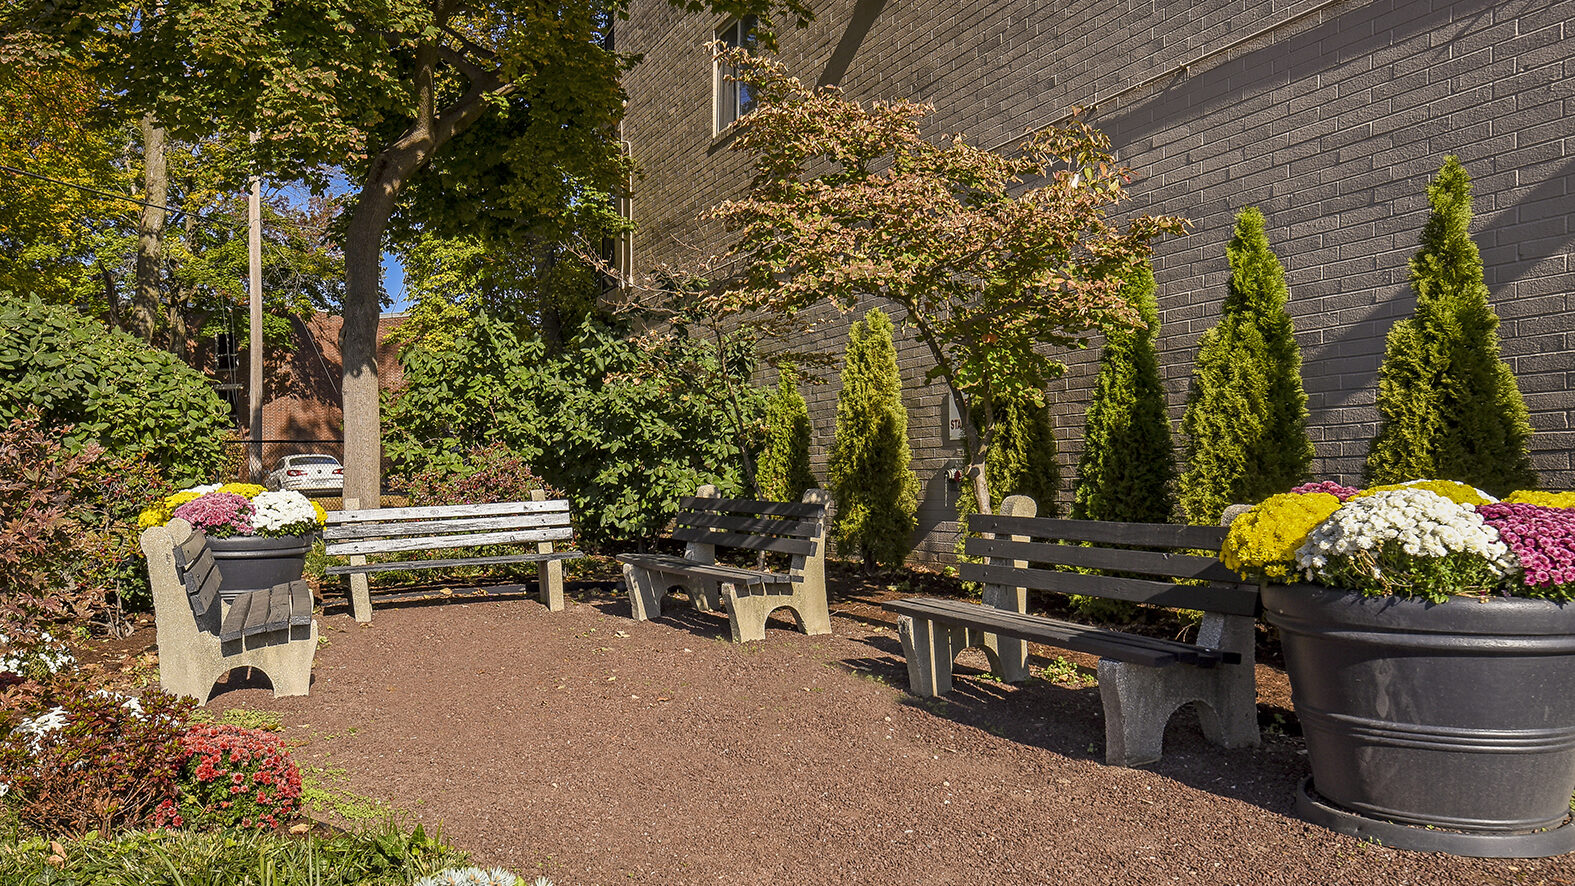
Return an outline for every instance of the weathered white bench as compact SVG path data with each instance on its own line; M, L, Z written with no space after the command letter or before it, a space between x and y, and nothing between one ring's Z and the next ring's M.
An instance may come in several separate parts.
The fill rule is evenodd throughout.
M276 696L308 694L317 638L311 590L304 580L241 593L226 609L219 594L223 579L203 532L196 531L185 521L177 518L166 525L147 528L139 539L148 564L154 602L161 685L165 691L206 703L218 678L239 667L254 667L268 676Z
M370 622L372 609L368 574L376 572L538 562L539 598L552 612L564 609L562 561L583 556L580 551L555 547L555 543L573 541L568 501L550 500L540 491L532 493L532 501L426 507L359 509L359 499L345 499L345 510L328 512L324 534L326 555L347 558L349 563L329 566L325 573L350 575L352 611L357 622ZM368 555L393 554L433 550L460 550L502 545L527 545L531 550L524 552L438 559L408 559L367 561Z
M951 690L953 658L967 646L984 649L995 673L1008 683L1027 679L1027 641L1099 656L1098 680L1105 713L1107 763L1132 767L1160 760L1164 728L1176 709L1194 701L1205 737L1229 749L1259 744L1254 671L1254 630L1259 588L1225 567L1217 558L1183 552L1220 549L1226 530L1218 527L1118 523L1034 518L1036 504L1025 496L1011 496L1004 501L999 515L972 516L968 527L982 536L968 539L964 551L986 561L961 565L960 577L983 584L984 604L937 598L913 598L882 604L898 615L912 693L928 697ZM1196 643L1160 639L1026 613L1028 588L1203 612Z
M807 635L831 633L824 578L826 494L822 490L810 489L799 503L719 498L715 486L705 485L693 497L683 498L671 538L686 542L685 555L620 554L634 619L643 621L660 615L663 598L676 586L686 589L694 607L705 612L726 607L734 643L764 639L767 619L776 609L787 608ZM791 558L786 573L716 563L716 547L785 554Z

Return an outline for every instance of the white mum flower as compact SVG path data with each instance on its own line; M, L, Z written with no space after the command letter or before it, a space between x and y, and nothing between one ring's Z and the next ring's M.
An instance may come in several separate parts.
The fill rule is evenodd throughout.
M1311 571L1321 570L1331 557L1347 556L1381 547L1385 542L1397 541L1408 555L1438 558L1454 553L1479 554L1502 576L1512 567L1513 559L1507 546L1500 541L1497 530L1487 525L1474 509L1425 490L1410 488L1383 492L1348 501L1309 534L1307 540L1297 552L1298 568Z

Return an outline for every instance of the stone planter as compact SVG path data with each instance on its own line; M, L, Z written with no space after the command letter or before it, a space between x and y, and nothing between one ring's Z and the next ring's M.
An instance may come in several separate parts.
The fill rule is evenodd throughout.
M271 538L240 536L222 539L210 538L208 542L222 577L220 596L227 604L243 592L297 580L302 577L305 557L312 544L313 536L308 535Z
M1484 857L1540 857L1575 851L1575 827L1569 823L1571 795L1575 788L1575 606L1525 599L1456 600L1440 605L1412 599L1364 597L1358 593L1306 586L1267 586L1263 594L1265 617L1280 630L1295 707L1307 741L1312 777L1297 797L1299 815L1333 830L1403 848Z

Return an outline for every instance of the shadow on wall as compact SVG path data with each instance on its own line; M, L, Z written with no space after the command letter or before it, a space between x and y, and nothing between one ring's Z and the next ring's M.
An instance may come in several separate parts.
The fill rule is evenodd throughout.
M857 0L846 30L840 39L816 84L816 88L840 84L876 20L886 4L886 0Z

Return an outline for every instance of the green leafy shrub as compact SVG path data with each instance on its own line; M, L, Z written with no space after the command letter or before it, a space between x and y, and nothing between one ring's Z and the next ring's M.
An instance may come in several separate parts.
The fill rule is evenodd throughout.
M174 826L276 828L298 814L303 781L282 739L266 731L225 724L201 724L190 727L181 738L181 772L178 801L167 801L159 808L158 823Z
M66 685L54 694L56 707L18 725L0 743L0 782L9 786L3 800L23 823L49 834L74 834L140 826L151 822L162 805L176 801L181 763L181 739L192 703L154 689L136 700L80 685Z
M1186 438L1186 467L1180 483L1180 502L1188 522L1215 525L1229 504L1257 502L1306 480L1315 451L1307 432L1306 396L1300 377L1301 358L1286 304L1288 293L1281 264L1269 248L1262 212L1250 207L1238 216L1234 235L1226 249L1232 273L1220 323L1202 336L1182 425Z
M810 470L811 427L807 404L797 387L795 373L785 367L781 372L776 393L767 403L765 412L766 444L759 461L757 480L763 499L774 501L799 501L807 490L814 487L816 482Z
M1092 400L1086 414L1084 444L1071 514L1074 519L1163 523L1169 521L1174 510L1173 493L1175 454L1155 347L1159 326L1153 271L1145 261L1127 275L1122 295L1137 310L1140 326L1107 328Z
M547 486L532 470L526 460L500 442L494 441L485 445L471 448L457 468L446 470L437 464L430 464L407 479L410 502L416 506L428 506L518 501L529 501L532 492L547 490Z
M1536 485L1536 474L1529 459L1528 442L1532 432L1527 410L1510 367L1500 359L1499 320L1490 305L1479 250L1471 236L1472 200L1470 176L1455 157L1451 155L1427 189L1432 212L1422 232L1420 249L1410 261L1411 280L1417 296L1416 314L1390 328L1379 376L1378 409L1381 421L1366 462L1364 486L1428 478L1455 479L1500 495Z
M66 429L67 447L75 451L94 441L120 457L143 454L175 481L200 482L216 474L223 460L222 437L230 427L229 411L205 378L169 353L153 348L68 308L48 305L35 298L25 301L0 292L0 421L15 420L31 409L39 410L45 426Z
M465 452L495 442L529 465L570 500L578 524L577 539L584 547L625 549L658 536L677 511L678 500L704 484L714 484L727 496L744 491L743 451L759 449L765 393L747 382L755 367L752 342L730 340L722 350L679 329L636 341L597 321L585 323L563 351L550 354L542 341L482 314L445 350L414 349L405 356L406 387L393 397L386 411L385 450L398 470L408 475L434 468L442 476L465 473Z
M906 410L901 401L901 383L890 321L882 311L874 309L850 328L837 407L835 438L828 462L828 482L836 507L833 535L843 553L857 553L868 567L899 568L910 548L910 538L916 525L918 481L912 469Z

